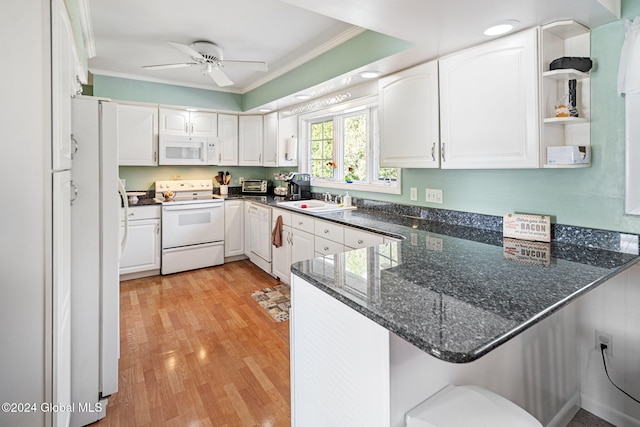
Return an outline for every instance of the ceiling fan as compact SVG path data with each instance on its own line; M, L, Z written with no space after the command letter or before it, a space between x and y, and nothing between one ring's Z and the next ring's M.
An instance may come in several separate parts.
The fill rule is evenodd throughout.
M141 68L152 70L156 70L198 66L203 74L208 74L215 82L218 86L222 87L234 84L224 73L222 69L227 67L240 68L245 70L260 71L266 72L268 70L266 62L256 61L247 61L223 60L223 51L217 44L206 41L197 41L189 45L171 42L169 44L189 56L193 62L189 62L169 64L149 65Z

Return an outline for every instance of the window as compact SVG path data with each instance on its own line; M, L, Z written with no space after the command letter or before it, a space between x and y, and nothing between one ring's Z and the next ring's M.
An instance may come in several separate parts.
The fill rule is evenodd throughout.
M359 105L351 104L334 108L329 112L318 112L302 117L301 128L306 130L305 136L308 161L301 165L301 171L311 173L312 185L324 187L400 194L400 170L396 168L380 168L378 158L378 111L376 106L361 101Z

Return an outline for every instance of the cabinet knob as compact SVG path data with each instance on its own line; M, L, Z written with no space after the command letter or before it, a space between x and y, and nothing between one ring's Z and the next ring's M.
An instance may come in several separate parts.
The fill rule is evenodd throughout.
M358 239L358 244L362 244L365 242L361 239Z
M445 154L445 145L443 142L441 145L441 157L443 162L446 161Z
M431 155L432 155L432 159L435 163L436 159L435 154L436 143L434 142L432 146Z
M323 251L328 251L329 249L329 248L325 246L323 249L325 250Z
M330 230L326 229L324 231L325 234L329 233L329 231Z

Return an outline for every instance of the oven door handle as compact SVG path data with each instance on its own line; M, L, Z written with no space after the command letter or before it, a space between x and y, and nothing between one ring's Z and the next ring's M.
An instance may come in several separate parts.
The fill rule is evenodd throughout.
M201 210L206 209L219 208L223 208L223 203L216 203L214 204L189 204L174 206L163 206L163 211L175 211L194 210L199 209Z

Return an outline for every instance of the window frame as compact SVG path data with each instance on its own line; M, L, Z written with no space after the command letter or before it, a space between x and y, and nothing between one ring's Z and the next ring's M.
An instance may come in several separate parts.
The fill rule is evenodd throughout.
M402 194L401 176L403 171L398 167L398 178L394 181L374 181L378 177L379 161L379 123L377 97L369 97L334 106L299 116L298 123L300 131L300 156L299 171L303 173L311 173L310 156L310 128L311 124L325 121L331 118L334 122L333 139L334 160L339 164L336 172L339 176L344 177L344 152L342 123L345 117L357 115L364 111L368 128L367 133L367 182L357 182L349 183L342 181L322 179L311 177L311 186L351 191L373 192L391 194Z

